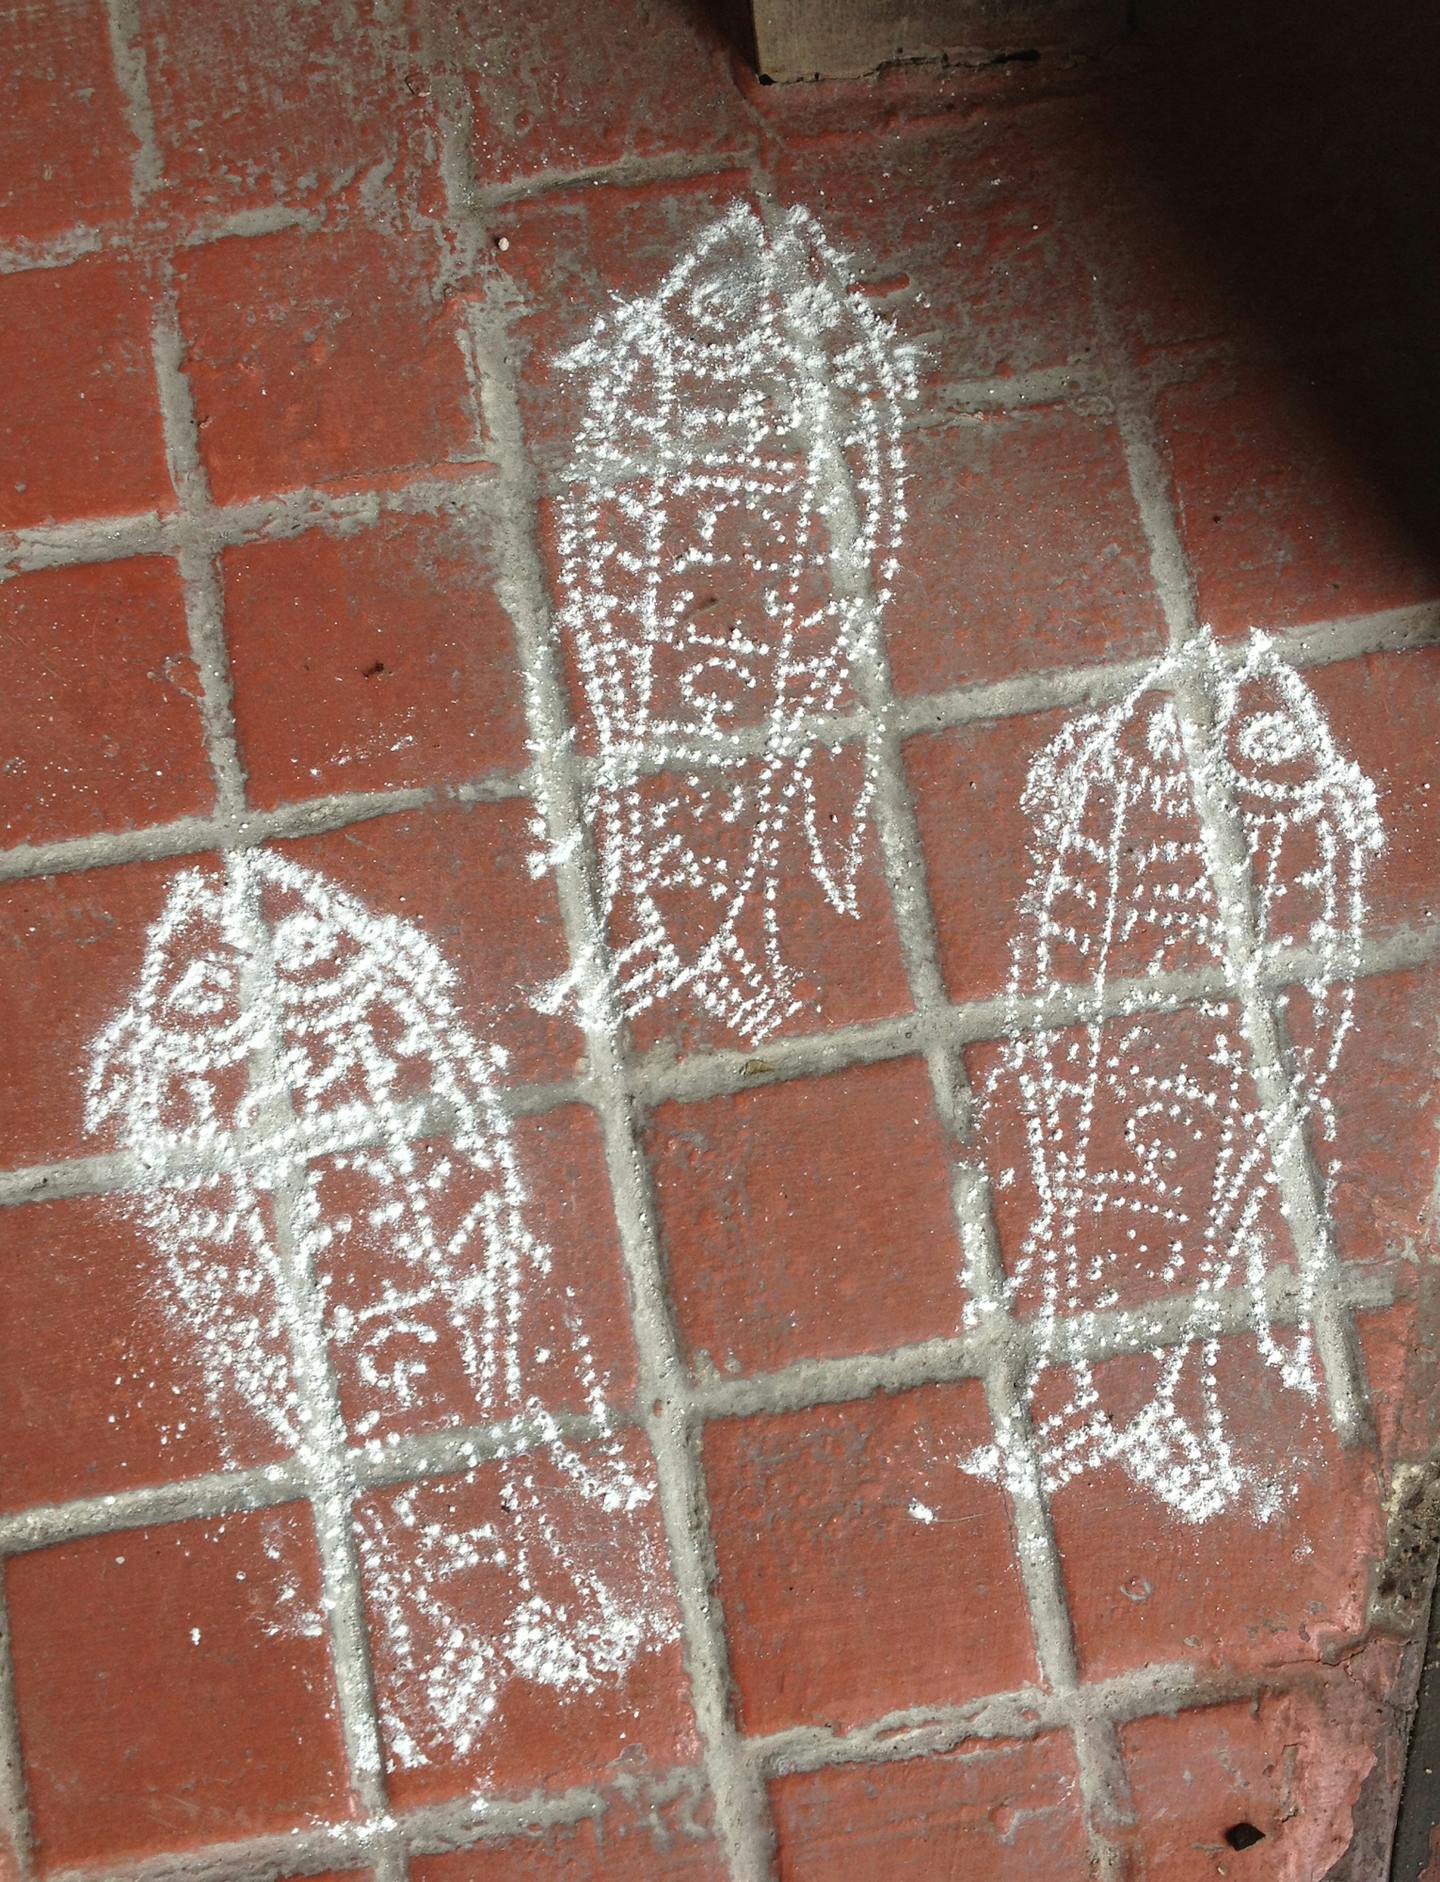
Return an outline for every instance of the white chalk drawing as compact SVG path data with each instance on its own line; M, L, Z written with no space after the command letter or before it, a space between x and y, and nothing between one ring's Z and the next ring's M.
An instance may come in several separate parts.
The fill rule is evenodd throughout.
M812 216L795 207L768 222L739 202L700 235L652 294L616 305L559 364L583 386L584 409L558 510L559 638L581 694L580 740L593 765L584 811L596 845L606 915L617 932L612 960L621 1003L629 1017L681 994L751 1042L767 1036L801 1008L779 891L807 877L836 915L854 918L873 787L867 768L816 740L816 721L856 702L856 686L881 658L880 630L905 518L900 421L914 394L914 356L856 290Z
M1023 798L1035 841L1012 954L1009 1038L984 1098L992 1116L1024 1120L1019 1167L994 1171L1002 1220L1012 1184L1029 1222L1004 1282L1007 1304L1032 1316L1033 1355L1025 1382L1045 1490L1111 1460L1191 1521L1244 1503L1263 1521L1292 1494L1299 1474L1289 1442L1277 1442L1273 1470L1241 1459L1219 1377L1216 1294L1241 1288L1260 1357L1304 1424L1319 1384L1311 1314L1325 1265L1334 1259L1328 1211L1334 1144L1331 1084L1351 1025L1367 866L1383 842L1373 784L1338 748L1316 699L1297 672L1258 635L1230 663L1207 635L1159 666L1115 709L1077 717L1035 759ZM1147 1388L1113 1412L1098 1372L1074 1347L1097 1311L1181 1295L1194 1301L1171 1345L1124 1363L1144 1370ZM1292 1047L1266 1074L1245 1023L1246 1002L1265 997L1256 962L1285 948L1304 949L1311 978L1285 997ZM1248 883L1238 879L1197 806L1196 776L1239 838L1248 861ZM1248 915L1252 947L1241 961L1214 883L1225 869ZM1210 730L1188 753L1177 703L1163 689L1177 685L1205 701ZM1164 975L1209 969L1216 995L1198 1004L1163 998ZM1294 1264L1298 1312L1274 1325L1266 1288L1280 1264ZM1070 987L1080 1022L1035 1031L1035 1001ZM1325 1177L1321 1194L1296 1199L1293 1172L1300 1161ZM969 1460L984 1475L1003 1474L999 1446ZM1132 1001L1116 983L1149 983ZM973 1325L985 1314L983 1297L968 1308Z
M164 1265L168 1313L199 1359L216 1408L245 1407L350 1521L373 1623L402 1676L381 1686L382 1718L391 1760L408 1767L471 1748L512 1678L575 1691L620 1677L639 1652L673 1639L676 1623L648 1526L625 1520L653 1494L627 1460L575 1300L553 1282L550 1252L526 1227L526 1197L495 1083L502 1056L472 1038L452 1002L453 970L417 927L380 914L292 860L259 850L231 855L222 872L180 874L149 937L134 995L94 1042L88 1089L89 1127L114 1133L147 1174L134 1203ZM468 1424L500 1432L493 1515L471 1527L434 1521L435 1483L359 1500L353 1458L394 1440L385 1418L422 1402L430 1370L443 1363L463 1379ZM538 1394L535 1377L562 1359L600 1437L574 1446ZM379 1298L340 1301L329 1264L345 1248L381 1251ZM446 1115L443 1142L415 1142L418 1093ZM347 1422L337 1377L346 1370L370 1409ZM480 1586L494 1625L479 1627L466 1608ZM340 1183L349 1199L344 1214L326 1211L326 1185Z

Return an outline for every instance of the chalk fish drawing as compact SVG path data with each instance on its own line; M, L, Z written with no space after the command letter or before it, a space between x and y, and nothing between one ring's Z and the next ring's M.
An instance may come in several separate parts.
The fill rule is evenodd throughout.
M1373 784L1337 747L1318 703L1299 675L1258 635L1230 666L1208 636L1156 668L1122 704L1074 719L1034 760L1023 798L1035 839L1012 955L1009 1036L985 1094L987 1120L1023 1119L1024 1148L1014 1169L997 1171L997 1212L1017 1209L1024 1232L1004 1286L1009 1304L1031 1315L1035 1348L1026 1383L1046 1489L1110 1460L1195 1522L1243 1501L1263 1520L1293 1492L1295 1467L1277 1459L1273 1473L1240 1462L1216 1369L1221 1350L1212 1297L1233 1286L1244 1290L1260 1356L1302 1413L1319 1386L1311 1317L1320 1264L1333 1258L1327 1212L1335 1133L1330 1088L1352 1020L1368 861L1383 844ZM1213 720L1203 775L1227 805L1249 860L1253 957L1291 947L1307 951L1312 977L1286 997L1292 1047L1278 1077L1256 1078L1242 1003L1259 985L1235 957L1215 888L1217 861L1202 823L1176 705L1162 689L1180 680L1198 685ZM1176 1343L1124 1363L1143 1370L1149 1385L1117 1410L1096 1369L1074 1353L1071 1331L1098 1311L1183 1293L1194 1301ZM1316 1217L1301 1234L1283 1172L1308 1145L1325 1172ZM1198 1003L1155 1002L1154 976L1211 969L1218 996ZM1297 1268L1298 1317L1287 1333L1272 1324L1265 1281L1283 1262ZM1034 1003L1070 987L1080 1023L1034 1031ZM1003 1462L994 1447L971 1460L972 1469L998 1476ZM1115 981L1152 981L1144 999L1127 1004Z
M148 939L136 992L94 1042L87 1095L88 1126L111 1131L150 1173L135 1205L163 1261L171 1316L198 1355L215 1406L245 1405L352 1523L369 1609L403 1675L381 1709L391 1760L407 1767L471 1747L511 1678L578 1690L621 1676L638 1653L673 1638L676 1626L656 1551L627 1515L651 1498L607 1417L602 1380L573 1299L551 1284L551 1255L526 1227L524 1190L494 1082L502 1056L474 1040L454 1009L451 967L417 927L379 914L294 861L259 850L231 855L222 874L182 873ZM388 1505L356 1499L355 1445L384 1449L386 1413L415 1405L438 1364L463 1376L469 1422L501 1435L495 1517L466 1531L421 1520L428 1486L410 1488ZM563 1357L602 1436L572 1447L537 1393L533 1375ZM381 1251L392 1277L361 1305L332 1298L326 1254L344 1245ZM443 1144L416 1144L413 1107L422 1091L449 1116ZM334 1376L348 1365L371 1408L348 1429ZM456 1600L480 1578L497 1625L480 1629ZM349 1200L343 1216L326 1213L325 1184L340 1182ZM585 1561L573 1559L566 1541L589 1524Z
M596 844L606 913L617 933L612 961L627 1015L682 994L752 1042L772 1033L803 1005L786 951L782 889L806 873L835 914L854 918L873 785L868 773L815 740L815 720L856 702L855 683L881 656L880 630L905 518L900 421L914 394L914 355L845 280L843 265L808 212L793 207L770 223L739 202L701 234L652 294L617 305L558 363L584 386L584 410L558 511L559 635L582 699L579 742L594 764L584 810Z

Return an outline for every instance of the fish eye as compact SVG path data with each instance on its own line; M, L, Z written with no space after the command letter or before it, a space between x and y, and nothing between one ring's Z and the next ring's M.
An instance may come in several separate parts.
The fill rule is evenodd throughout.
M298 910L283 917L275 926L272 937L273 958L277 968L296 973L316 968L334 956L336 936L333 926L308 911Z
M165 996L165 1005L171 1011L187 1018L210 1019L230 1008L235 996L235 977L232 965L213 954L188 961Z
M718 280L697 282L691 289L687 299L687 311L696 324L703 327L720 327L729 313L733 311L734 299L733 293L727 293L724 282Z
M1253 763L1279 765L1293 762L1305 756L1306 746L1302 730L1290 714L1280 711L1271 711L1254 715L1239 726L1236 733L1236 747L1241 757Z

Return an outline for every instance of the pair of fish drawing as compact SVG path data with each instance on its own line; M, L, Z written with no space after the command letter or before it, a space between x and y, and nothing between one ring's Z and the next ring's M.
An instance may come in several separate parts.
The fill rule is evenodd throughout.
M259 848L230 855L221 874L182 873L148 942L134 995L94 1042L88 1120L148 1170L135 1207L163 1262L172 1321L196 1353L217 1408L244 1406L350 1525L374 1624L399 1674L381 1692L387 1756L403 1767L469 1750L515 1679L577 1692L611 1681L677 1632L660 1552L638 1512L653 1490L613 1428L580 1313L535 1233L497 1083L501 1061L456 1012L452 969L429 939L289 859ZM1351 1021L1367 862L1382 842L1372 786L1341 753L1301 677L1261 639L1227 658L1206 638L1160 664L1114 708L1077 717L1035 759L1024 795L1034 846L1012 950L1012 1021L986 1096L1023 1124L1024 1155L994 1178L1031 1198L997 1303L971 1295L971 1320L999 1305L1029 1320L1033 1448L1044 1490L1112 1462L1190 1521L1245 1502L1263 1519L1286 1496L1283 1466L1261 1482L1235 1462L1217 1369L1216 1295L1246 1289L1259 1357L1299 1406L1317 1393L1310 1315L1316 1253L1283 1240L1283 1171L1301 1145L1324 1167L1333 1131L1330 1088ZM823 723L884 687L882 623L905 528L902 421L915 396L915 358L857 291L811 216L733 207L699 238L652 295L614 307L565 361L588 395L561 508L557 642L578 682L588 835L604 946L595 964L624 1015L687 1000L749 1043L770 1037L805 1006L786 949L795 885L809 882L837 918L855 918L874 783L838 768ZM476 1424L525 1435L498 1447L492 1515L468 1528L426 1523L408 1491L377 1512L359 1493L352 1459L424 1393L440 1354L462 1371ZM1147 1367L1139 1408L1116 1412L1075 1331L1115 1301L1120 1254L1155 1295L1189 1295L1189 1318ZM1289 946L1311 962L1304 1021L1279 1083L1254 1077L1253 964ZM347 1234L382 1248L397 1280L358 1310L331 1302L325 1264ZM1223 991L1189 1006L1182 1038L1124 990L1200 969ZM570 1442L546 1404L541 1360L568 1353L591 1420L587 1442ZM1243 844L1245 935L1238 939L1200 797L1208 793ZM452 1122L442 1156L420 1154L411 1103L416 1072ZM1286 1335L1272 1325L1266 1282L1288 1261L1300 1296ZM335 1381L342 1365L366 1382L373 1410L349 1428ZM1061 986L1071 990L1069 1022L1035 1031L1022 1015ZM500 1592L498 1624L478 1629L465 1608L477 1578ZM324 1206L320 1166L344 1170L351 1202L342 1221ZM1001 1481L1012 1467L997 1449L955 1461ZM1180 698L1198 700L1208 728L1198 757ZM574 1512L589 1511L596 1547L576 1549ZM1053 1410L1036 1401L1045 1377L1069 1381Z

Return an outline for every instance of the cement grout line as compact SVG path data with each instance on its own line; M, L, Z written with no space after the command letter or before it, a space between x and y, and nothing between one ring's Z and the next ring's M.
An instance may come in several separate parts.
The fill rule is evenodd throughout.
M112 62L128 127L135 145L131 161L131 193L133 209L140 210L146 198L162 183L162 169L144 53L137 0L103 0Z
M1038 369L1020 373L1010 379L976 378L926 382L927 403L900 416L900 430L905 438L926 432L975 428L1004 413L1019 418L1063 405L1083 414L1099 406L1110 412L1100 371L1088 366ZM654 478L661 469L654 457L643 453L586 455L569 448L562 458L558 446L551 446L535 465L543 495L553 498L580 484L591 490L617 490L630 483ZM695 468L723 472L732 468L735 450L744 443L722 417L711 430L695 435L691 462Z
M629 155L613 161L575 169L539 172L507 184L483 185L471 179L459 210L461 216L487 217L498 211L578 189L601 186L622 187L744 174L750 155L749 149L697 153L674 152L651 157Z
M9 1882L31 1882L35 1874L35 1858L15 1686L7 1595L0 1563L0 1861Z
M982 1751L987 1741L1031 1739L1068 1727L1070 1712L1054 1693L1036 1685L989 1695L956 1705L906 1709L846 1730L817 1725L785 1728L752 1740L752 1755L769 1781L845 1766L878 1766L949 1753L968 1743Z
M991 1694L955 1705L905 1709L844 1731L825 1726L791 1727L751 1740L752 1754L770 1779L847 1766L874 1767L952 1752L967 1744L982 1753L987 1741L1035 1738L1073 1727L1078 1719L1103 1720L1113 1727L1140 1719L1232 1702L1276 1683L1260 1673L1202 1674L1187 1662L1145 1664L1130 1672L1086 1683L1064 1697L1034 1685Z
M929 1387L983 1379L992 1362L993 1331L937 1337L886 1351L797 1360L778 1370L735 1378L702 1378L688 1389L690 1417L697 1427L716 1419L775 1416ZM0 1513L0 1559L102 1534L280 1506L310 1496L310 1480L302 1461L289 1459ZM499 1423L415 1433L391 1442L350 1447L344 1472L362 1493L436 1477L464 1474L491 1461L519 1454L546 1441L552 1428L513 1418ZM1065 1320L1049 1335L1057 1363L1099 1363L1117 1356L1157 1352L1187 1339L1200 1295L1191 1293ZM1355 1312L1383 1309L1401 1297L1400 1271L1393 1263L1347 1263L1340 1278L1344 1301ZM609 1408L607 1424L581 1413L553 1413L553 1426L575 1443L602 1436L611 1428L646 1424L646 1398L643 1391L636 1405ZM1221 1337L1243 1331L1254 1302L1247 1288L1230 1288L1203 1295L1208 1325ZM1289 1269L1273 1271L1267 1282L1267 1306L1275 1325L1295 1324L1301 1307L1298 1275ZM1033 1343L1030 1322L1017 1319L1006 1337L1028 1354Z
M1340 1266L1329 1221L1324 1178L1315 1163L1286 1071L1287 1034L1276 996L1260 972L1251 863L1239 815L1228 790L1208 685L1183 667L1184 654L1201 633L1193 575L1185 552L1154 415L1138 375L1131 367L1098 287L1095 305L1134 497L1151 551L1152 573L1179 668L1171 685L1214 897L1220 917L1229 991L1236 1002L1285 1222L1316 1288L1314 1331L1332 1418L1343 1445L1361 1441L1369 1427L1368 1396L1355 1328L1339 1297Z
M34 238L0 246L0 277L64 268L103 251L107 244L107 232L93 224L76 224L54 237Z
M953 1197L961 1255L960 1274L986 1311L986 1347L980 1377L1004 1466L1005 1486L1016 1534L1016 1556L1042 1680L1058 1694L1072 1689L1077 1678L1073 1628L1021 1382L1021 1347L1003 1299L1003 1278L985 1170L965 1155L972 1108L963 1062L940 1019L949 1011L919 829L904 764L903 737L883 638L877 633L875 648L857 671L857 687L868 722L867 765L876 784L876 817L889 892L938 1115L954 1146ZM858 509L841 442L827 427L823 399L809 407L820 434L809 437L810 456L827 465L826 514L832 540L831 580L847 582L860 532ZM1102 1725L1078 1721L1073 1732L1092 1841L1099 1852L1098 1824L1111 1814L1118 1752ZM760 178L756 190L769 218L778 213L767 180ZM871 584L863 577L854 598L879 613ZM810 351L799 334L798 356L808 359Z
M102 1534L275 1507L312 1497L313 1481L302 1460L293 1455L269 1463L212 1472L200 1476L51 1504L30 1506L0 1516L0 1558ZM340 1466L359 1494L447 1475L463 1476L486 1463L515 1456L545 1443L557 1431L573 1442L587 1442L634 1423L637 1416L628 1406L610 1410L605 1421L580 1413L553 1412L542 1426L521 1417L469 1427L445 1427L388 1441L348 1447Z
M398 787L379 791L329 794L264 811L247 810L242 817L191 817L125 832L62 840L0 851L0 884L80 873L135 862L195 859L214 852L345 830L375 820L421 809L496 803L531 795L530 774L501 770L441 786Z
M1258 944L1253 921L1249 858L1236 813L1209 761L1215 742L1207 697L1198 684L1176 689L1176 702L1223 928L1229 967L1236 983L1242 1028L1278 1187L1281 1211L1301 1259L1316 1283L1315 1340L1327 1386L1331 1414L1342 1444L1353 1444L1369 1433L1369 1410L1363 1363L1354 1329L1338 1298L1339 1258L1335 1248L1323 1176L1314 1163L1286 1069L1288 1037L1277 1002L1255 967Z
M96 254L114 254L129 263L182 253L188 248L206 248L213 243L257 235L278 235L283 230L336 230L344 225L344 216L294 203L278 203L228 211L214 211L187 221L171 215L165 198L147 202L133 221L100 225L76 221L67 231L0 246L0 280L9 275L38 275L67 267Z
M374 1147L398 1126L409 1140L451 1135L455 1116L447 1101L429 1093L401 1103L385 1117L363 1103L348 1104L320 1118L298 1119L294 1131L278 1134L266 1126L247 1126L229 1134L224 1142L197 1139L149 1158L126 1152L106 1153L0 1173L0 1208L29 1203L133 1191L176 1180L266 1166L276 1152L311 1159ZM541 1115L575 1103L591 1103L587 1081L562 1079L549 1083L495 1088L494 1096L499 1109L508 1117Z
M33 1505L0 1516L0 1558L8 1558L101 1535L279 1507L308 1496L305 1472L291 1460L245 1468L224 1469L176 1481L77 1498L62 1503Z
M13 1872L15 1882L30 1882L36 1866L15 1678L6 1589L0 1581L0 1862ZM128 120L136 137L137 150L132 173L132 193L137 201L152 180L154 147L147 94L131 54L131 0L107 0L105 16L112 56Z
M150 512L17 527L0 531L0 583L24 574L100 564L142 556L174 553L178 530L173 513Z
M1118 1725L1231 1703L1307 1685L1310 1668L1284 1667L1200 1672L1187 1662L1145 1666L1082 1686L1066 1701L1032 1686L990 1694L971 1701L892 1713L844 1732L823 1726L791 1728L748 1740L752 1760L768 1781L835 1768L871 1769L972 1748L979 1755L995 1740L1032 1739L1070 1727L1081 1712ZM146 1857L107 1868L105 1882L281 1882L364 1861L363 1826L345 1822L318 1822L301 1829ZM396 1837L410 1855L427 1855L476 1848L543 1829L603 1818L614 1794L625 1795L625 1787L581 1786L554 1792L538 1790L525 1796L473 1797L415 1807L395 1815ZM654 1792L680 1795L703 1776L697 1768L675 1767L651 1781ZM93 1867L54 1871L49 1882L97 1882Z
M904 739L974 723L1058 709L1086 708L1123 699L1152 663L1127 661L1011 677L895 700L892 721ZM252 844L339 829L352 823L432 805L501 801L535 794L531 772L499 770L452 784L326 795L262 811L246 808L238 834ZM0 883L84 872L130 862L181 858L235 845L237 827L225 817L193 817L127 831L109 832L0 849ZM1319 624L1280 637L1286 657L1300 666L1324 665L1370 653L1407 650L1440 641L1439 602ZM866 736L864 715L848 713L806 724L817 742L840 745ZM736 751L763 753L764 729L753 728L714 748L713 763L732 762ZM636 754L637 776L665 768L652 755ZM704 751L696 747L696 766L704 769Z
M0 276L61 270L96 254L115 255L123 261L152 261L231 239L258 237L297 228L315 232L343 227L349 218L332 202L323 209L280 203L233 211L209 212L187 221L170 213L170 206L162 196L155 204L147 199L129 222L73 225L54 236L25 239L0 247ZM134 0L121 0L117 12L129 13ZM130 49L122 46L119 52L128 58Z
M221 594L213 555L182 528L177 557L191 651L201 683L201 713L207 751L216 788L217 823L232 839L246 815L245 780L236 742L228 658L221 619ZM167 462L183 518L204 513L209 503L208 482L199 456L197 421L183 364L185 343L179 327L171 270L167 269L154 335L153 355Z
M389 1832L384 1757L369 1650L354 1513L359 1487L351 1466L339 1381L329 1337L323 1297L303 1228L305 1217L303 1166L293 1157L273 1162L269 1192L300 1435L300 1457L308 1464L306 1492L311 1507L322 1580L322 1606L330 1639L341 1726L353 1788L371 1822L380 1826L375 1853L377 1873L403 1874L403 1861ZM280 1140L298 1121L290 1093L277 1074L277 1040L281 1035L278 1014L266 1019L261 1035L268 1043L251 1056L251 1097L266 1100L262 1123ZM249 987L241 986L240 1005L254 1011L276 1003L269 967L269 936L255 891L243 915L248 936Z
M317 531L345 535L376 525L383 516L433 516L488 503L493 479L492 469L477 460L432 469L399 483L340 488L301 485L271 495L220 505L209 502L188 514L167 510L30 525L0 531L0 582L26 574L158 554L175 554L186 539L218 552L286 541Z
M703 1378L693 1388L696 1412L705 1419L777 1415L937 1385L985 1378L996 1363L997 1346L1028 1360L1037 1342L1031 1320L1014 1317L1000 1334L991 1326L974 1333L941 1336L880 1352L798 1360L777 1370L734 1378ZM1245 1329L1254 1299L1246 1287L1199 1290L1122 1308L1086 1312L1046 1325L1055 1365L1098 1364L1118 1356L1157 1353L1192 1338L1191 1321L1203 1302L1207 1325L1220 1337ZM1347 1263L1338 1282L1345 1303L1359 1311L1390 1306L1399 1296L1398 1275L1389 1264ZM1275 1325L1293 1324L1300 1316L1300 1284L1295 1269L1274 1270L1267 1280L1267 1300Z
M390 1829L380 1725L376 1706L352 1513L353 1493L339 1392L316 1285L297 1232L293 1161L272 1189L278 1251L290 1303L290 1346L303 1422L317 1439L306 1488L320 1565L341 1732L352 1790L373 1829L366 1846L376 1882L405 1882L405 1859ZM192 651L202 686L201 716L217 793L217 818L232 850L246 841L246 780L236 735L217 552L202 530L188 528L191 519L204 519L211 505L208 481L198 448L198 428L184 365L185 343L180 329L171 272L167 265L156 326L154 357L167 460L180 506L178 561ZM247 917L255 944L242 1002L266 999L266 982L261 962L269 940L257 900ZM277 1115L261 1121L275 1131L295 1122L287 1095L275 1100ZM251 1085L272 1083L264 1065L251 1064Z
M103 1872L90 1867L53 1870L45 1882L290 1882L301 1877L328 1875L341 1868L370 1882L369 1868L355 1869L364 1856L352 1828L341 1823L259 1835L249 1840L205 1846L188 1851L161 1854L108 1865Z
M515 628L541 805L555 854L556 887L572 958L591 1073L591 1102L600 1121L613 1200L631 1292L631 1316L645 1399L653 1408L646 1420L679 1602L695 1712L721 1838L734 1882L769 1882L771 1837L762 1791L749 1768L731 1715L727 1647L711 1589L710 1544L704 1521L706 1495L678 1340L664 1291L663 1259L626 1071L623 1031L614 1001L598 903L565 687L548 637L549 610L535 519L538 490L525 452L519 407L502 332L489 332L485 315L477 309L472 326L473 343L509 511L497 536L502 571L499 589Z
M718 1836L731 1882L769 1882L773 1836L764 1790L743 1749L732 1712L727 1640L711 1587L713 1563L705 1486L679 1342L665 1291L664 1264L636 1112L630 1097L624 1028L616 1008L595 881L595 860L581 804L582 774L574 755L574 726L551 638L550 613L538 531L539 486L526 446L503 314L492 328L488 312L475 308L469 327L470 359L484 423L495 442L503 509L495 542L503 573L498 589L513 623L535 770L537 807L555 852L556 889L580 995L592 1107L600 1122L611 1195L629 1287L629 1317L637 1356L639 1388L678 1603L691 1695ZM451 218L463 246L478 250L483 233L468 138L456 143L467 122L445 113L445 179Z
M754 1052L720 1047L676 1059L664 1045L654 1048L633 1066L630 1076L632 1094L649 1111L669 1102L692 1103L801 1077L820 1076L922 1052L922 1020L912 1012L890 1018L773 1039ZM956 1046L999 1041L1010 1037L1016 1023L1028 1034L1086 1023L1099 1016L1122 1016L1151 1010L1172 1011L1226 993L1226 984L1218 969L1199 969L1149 977L1108 981L1098 1003L1079 985L1058 987L1048 996L1018 1000L1002 995L947 1003L932 1010L929 1022ZM1362 948L1357 979L1424 966L1440 956L1439 922L1420 929L1402 928L1372 939ZM1270 953L1256 968L1265 983L1278 991L1301 982L1324 982L1325 965L1312 950L1285 948Z
M923 1052L922 1021L913 1014L771 1041L758 1054L720 1047L677 1060L663 1046L626 1067L627 1088L635 1105L646 1114L668 1103L693 1103L803 1077L823 1076ZM1018 1018L1028 1033L1080 1024L1097 1017L1174 1010L1227 992L1217 970L1197 970L1149 979L1110 981L1098 1006L1078 988L1063 988L1045 999L1009 1003L1003 997L950 1004L931 1013L931 1024L956 1046L1001 1041ZM264 1162L272 1141L265 1131L234 1132L225 1145L196 1144L154 1161L123 1152L101 1153L0 1170L0 1209L132 1191L183 1175L204 1175ZM1356 979L1425 967L1440 957L1439 923L1423 929L1401 929L1368 942L1361 952ZM497 1102L508 1117L539 1115L573 1104L595 1105L591 1080L584 1077L496 1088ZM306 1154L316 1157L369 1147L380 1140L380 1120L368 1107L346 1107L315 1123ZM1300 982L1323 983L1324 966L1310 950L1280 949L1257 969L1264 984L1278 991ZM416 1098L403 1118L409 1135L416 1138L447 1135L454 1119L442 1100Z

